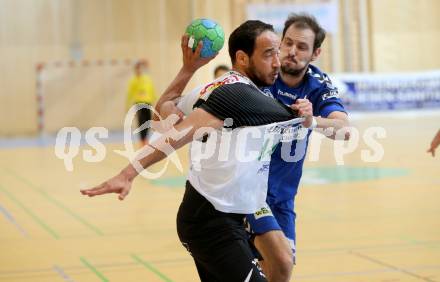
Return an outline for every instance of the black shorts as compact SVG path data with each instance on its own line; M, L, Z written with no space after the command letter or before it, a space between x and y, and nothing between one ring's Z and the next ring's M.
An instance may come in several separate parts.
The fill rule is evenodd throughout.
M145 123L150 120L151 120L151 112L150 108L143 108L139 107L137 113L137 115L139 126L140 127ZM145 140L148 134L148 129L149 131L150 126L147 126L147 127L139 132L141 140ZM139 105L143 105L141 102ZM147 105L151 107L149 104L145 104Z
M187 180L185 193L177 215L177 229L180 240L193 257L197 268L198 273L202 282L212 281L221 282L251 282L262 282L267 281L258 265L257 261L254 256L248 241L248 236L245 230L243 222L245 215L241 214L224 213L216 210L210 202L196 191Z

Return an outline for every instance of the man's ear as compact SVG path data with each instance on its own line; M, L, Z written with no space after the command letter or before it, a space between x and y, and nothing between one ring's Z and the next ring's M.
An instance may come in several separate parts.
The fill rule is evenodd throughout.
M313 51L312 57L311 61L315 61L319 56L321 52L321 48L317 48L317 49Z
M236 62L239 66L244 67L248 67L249 63L249 57L244 51L240 50L239 49L236 53Z

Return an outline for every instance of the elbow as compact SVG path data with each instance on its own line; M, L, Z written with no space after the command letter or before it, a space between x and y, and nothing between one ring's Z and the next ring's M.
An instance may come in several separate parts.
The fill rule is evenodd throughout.
M342 140L347 141L351 139L351 129L350 125L348 121L343 121L343 122L337 130L330 138L334 140Z

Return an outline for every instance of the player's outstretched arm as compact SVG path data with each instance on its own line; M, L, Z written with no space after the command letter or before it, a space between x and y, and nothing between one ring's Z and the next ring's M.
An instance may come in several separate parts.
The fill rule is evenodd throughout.
M211 61L215 56L204 58L200 56L203 45L203 41L200 41L195 51L193 52L191 47L188 46L189 39L188 35L183 35L181 41L181 45L183 61L183 65L174 79L156 103L155 110L159 112L163 103L167 101L175 100L176 98L180 97L184 89L196 71L201 67L205 65ZM154 115L154 120L158 120L158 117Z
M131 189L133 180L142 170L160 161L176 150L195 139L201 138L203 136L198 136L199 132L197 130L203 127L205 129L214 130L223 126L223 121L215 117L209 113L201 109L195 109L188 117L178 124L171 130L150 145L143 148L140 154L136 157L135 161L126 166L120 173L99 185L93 188L81 190L81 193L90 197L111 193L119 194L118 198L122 200L127 196ZM207 133L207 131L202 132Z
M430 145L430 147L427 151L427 152L432 154L433 158L435 156L435 152L436 148L440 145L440 130L439 130L436 135L433 139Z
M304 127L308 128L313 125L313 119L317 120L315 126L324 130L331 129L331 132L326 134L326 136L332 139L341 138L348 140L350 136L348 131L344 132L344 136L337 134L339 130L348 127L349 123L347 114L343 112L335 111L329 114L328 118L317 117L313 117L313 106L311 102L307 99L297 99L295 103L291 105L291 108L297 111L298 115L305 118L304 122L302 123Z
M348 115L346 113L338 111L333 111L335 112L330 113L327 118L320 117L316 117L317 124L317 128L325 129L332 129L332 133L331 131L330 134L326 134L327 137L331 139L340 139L349 140L350 136L349 131L345 130L343 135L338 133L339 130L347 128L348 130L349 125Z

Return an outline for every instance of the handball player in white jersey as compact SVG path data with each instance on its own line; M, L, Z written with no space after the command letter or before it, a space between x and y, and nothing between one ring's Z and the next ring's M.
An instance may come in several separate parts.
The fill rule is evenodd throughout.
M279 40L272 26L259 21L247 21L234 30L229 39L229 51L234 71L225 75L223 82L203 88L196 100L193 104L180 104L183 110L190 105L191 113L174 127L174 134L166 134L145 148L137 159L142 170L163 159L170 153L188 143L192 142L191 166L184 196L177 217L177 228L179 237L182 243L193 256L201 281L266 281L254 258L243 223L245 215L254 212L264 204L266 199L268 170L271 150L277 143L284 128L304 120L297 118L293 110L264 95L258 88L273 83L277 77L280 65L278 56L279 50ZM116 176L93 188L80 191L85 195L93 196L117 192L121 201L129 194L133 180L141 172L135 164L131 163ZM190 69L182 69L163 95L165 101L171 96L182 91L194 72L206 62L201 61ZM197 147L214 148L214 158L204 159L197 155ZM225 143L221 143L222 137L226 135L231 136Z

